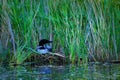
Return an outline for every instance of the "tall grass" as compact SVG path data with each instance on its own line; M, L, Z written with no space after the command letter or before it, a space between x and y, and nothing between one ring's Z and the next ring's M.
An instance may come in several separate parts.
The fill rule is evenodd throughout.
M59 44L58 45L62 46L66 55L68 56L69 54L69 57L74 64L74 62L76 59L77 57L79 61L80 58L84 58L88 56L85 54L87 54L84 37L85 33L84 35L84 27L83 27L84 25L83 20L84 14L82 8L83 3L82 2L80 6L77 1L73 1L71 0L69 1L65 0L61 1L63 2L57 1L56 2L54 5L50 3L49 5L50 7L50 12L52 19L53 17L52 22L54 26L54 39L55 39L59 40Z
M87 11L87 17L89 25L89 30L91 35L88 37L93 41L89 42L88 40L89 47L90 45L89 51L93 51L89 53L91 53L91 55L94 55L98 59L102 59L103 61L105 60L109 60L115 58L113 59L118 59L119 54L118 56L117 49L118 49L116 43L116 38L114 37L119 36L115 34L115 25L114 23L116 19L115 20L114 13L115 15L114 10L114 8L112 0L110 1L107 0L103 1L96 1L92 0L94 1L87 1L85 4ZM91 44L92 42L92 46ZM119 26L118 27L119 29Z
M79 0L60 0L62 1L56 0L44 0L46 1L40 0L41 1L35 0L37 1L24 0L18 1L20 0L1 0L0 7L1 7L0 12L0 32L0 40L2 44L1 43L0 49L2 54L7 53L10 55L10 59L9 57L10 62L14 62L18 64L20 64L24 62L33 52L28 49L35 49L39 40L43 38L49 39L53 40L53 52L59 50L59 48L62 48L63 52L66 56L67 60L69 60L73 62L71 63L75 63L75 61L80 61L81 58L86 62L88 58L92 60L98 60L102 61L115 59L118 60L120 55L119 54L120 43L119 45L120 38L119 36L120 32L119 33L120 28L119 26L120 18L119 20L120 7L119 1L110 0L112 1L106 0L102 1L98 0L99 1L91 0L83 0L85 1ZM2 45L3 48L1 48Z

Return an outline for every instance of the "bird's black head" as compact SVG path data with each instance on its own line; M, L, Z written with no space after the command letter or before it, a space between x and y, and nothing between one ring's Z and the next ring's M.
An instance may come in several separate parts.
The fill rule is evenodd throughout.
M53 42L46 39L43 39L39 41L39 46L43 46L43 45L48 43L52 43Z

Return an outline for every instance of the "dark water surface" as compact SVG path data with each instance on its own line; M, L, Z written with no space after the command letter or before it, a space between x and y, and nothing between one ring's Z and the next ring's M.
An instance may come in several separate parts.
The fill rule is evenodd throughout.
M77 66L72 65L62 66L52 66L54 65L40 66L35 67L25 66L10 67L4 68L5 67L0 67L0 80L120 80L120 64L111 64L105 63L107 64L96 63L98 64L92 63L88 63L90 64Z

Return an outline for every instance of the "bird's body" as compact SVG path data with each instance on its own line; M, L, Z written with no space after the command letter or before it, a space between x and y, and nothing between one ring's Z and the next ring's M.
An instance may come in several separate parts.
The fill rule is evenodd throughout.
M48 45L48 43L52 43L53 42L45 39L41 39L43 40L40 40L39 44L36 49L39 54L46 54L52 51L52 47Z
M47 49L39 49L41 48L37 49L37 52L40 54L45 54L51 52Z

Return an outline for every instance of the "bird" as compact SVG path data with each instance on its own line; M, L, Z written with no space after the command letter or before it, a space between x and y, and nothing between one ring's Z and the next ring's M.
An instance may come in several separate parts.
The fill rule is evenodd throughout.
M39 44L36 49L39 54L46 54L50 52L52 52L52 47L49 45L47 44L54 42L46 39L43 39L39 41Z

